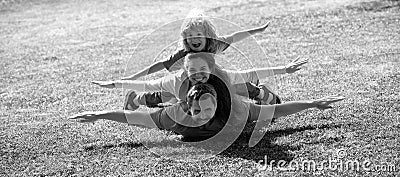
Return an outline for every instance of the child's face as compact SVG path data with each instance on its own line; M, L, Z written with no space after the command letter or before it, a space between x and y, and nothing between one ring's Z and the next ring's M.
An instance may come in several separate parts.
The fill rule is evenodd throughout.
M210 76L211 70L207 62L200 58L196 58L194 59L189 59L187 62L187 66L186 66L188 77L189 75L189 80L194 84L203 83L207 82Z
M187 43L191 49L191 50L196 51L201 51L205 48L206 44L206 39L205 35L202 31L194 29L190 29L192 30L189 30L186 36Z
M193 103L190 109L191 114L193 119L200 125L202 125L208 122L215 114L217 106L215 103L216 102L212 99L214 98L213 96L209 96L209 97L203 100L202 99L193 101ZM204 96L206 95L201 95Z

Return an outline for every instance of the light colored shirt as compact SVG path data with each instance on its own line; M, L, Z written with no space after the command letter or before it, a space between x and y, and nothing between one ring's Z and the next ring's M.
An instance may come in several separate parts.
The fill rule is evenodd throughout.
M178 71L177 73L168 75L158 79L146 82L145 87L146 91L157 91L168 92L172 94L176 97L181 100L185 100L186 95L189 88L189 83L187 74L183 71ZM243 84L247 82L257 82L258 78L256 72L244 72L228 70L222 70L225 71L230 80L230 81L232 85L237 84Z

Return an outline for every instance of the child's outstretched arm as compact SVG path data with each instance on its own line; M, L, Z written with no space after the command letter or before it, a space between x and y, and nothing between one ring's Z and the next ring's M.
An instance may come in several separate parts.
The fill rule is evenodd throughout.
M125 77L122 78L122 80L135 80L139 78L147 75L150 74L160 71L165 68L163 62L164 61L158 61L152 64L148 67L132 75Z
M135 80L141 77L160 71L165 68L165 69L170 70L173 65L174 67L174 64L186 56L186 51L182 49L180 49L176 51L171 55L163 60L156 61L156 62L152 64L148 67L130 76L128 76L121 79L123 80Z
M268 27L270 22L267 22L265 25L251 29L247 29L247 30L240 31L233 33L232 34L227 36L227 41L232 41L232 43L235 43L240 41L255 34L262 32L264 32L267 27Z

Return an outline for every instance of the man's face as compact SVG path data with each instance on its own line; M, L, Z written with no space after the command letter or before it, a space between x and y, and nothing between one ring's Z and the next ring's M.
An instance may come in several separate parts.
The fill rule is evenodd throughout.
M202 100L203 99L193 101L193 103L190 109L190 111L194 120L200 125L202 125L208 122L215 114L217 106L215 100L215 98L210 94L208 95L206 99Z

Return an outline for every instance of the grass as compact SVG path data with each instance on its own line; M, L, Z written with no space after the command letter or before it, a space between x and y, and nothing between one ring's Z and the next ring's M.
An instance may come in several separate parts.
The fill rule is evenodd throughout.
M188 3L179 1L161 1L153 2L120 0L111 2L94 0L88 1L53 1L37 0L28 2L21 1L2 1L0 8L0 81L0 176L150 176L307 176L311 175L356 176L397 176L400 167L399 156L399 89L400 18L398 1L294 1L240 1ZM167 47L164 52L159 52L166 47L165 41L172 41L178 38L176 31L151 31L172 21L184 18L190 9L196 7L205 8L208 15L228 20L243 28L254 27L271 20L271 27L265 32L235 45L224 54L228 59L220 62L226 67L243 69L255 66L275 66L287 63L298 56L309 58L311 62L301 71L292 75L278 76L265 81L272 84L285 101L317 98L327 95L338 94L348 97L345 101L336 104L333 110L326 111L310 110L279 119L276 124L265 128L266 135L255 147L248 147L247 143L252 131L251 124L229 149L204 161L186 162L170 160L151 152L146 145L152 144L160 152L171 152L163 143L174 142L171 133L145 129L104 121L93 124L81 124L68 120L68 116L84 111L111 109L121 109L123 98L122 90L107 90L91 85L89 81L116 79L127 73L135 72L157 59L170 53L175 46ZM280 160L291 161L314 160L319 162L330 159L336 150L346 150L342 161L357 160L368 160L377 165L394 164L398 172L373 172L348 170L344 171L336 170L284 172L280 170L268 171L261 168L265 162L257 163L267 158L267 164ZM215 23L221 34L226 34L241 28L225 21ZM183 147L176 152L195 152L197 150ZM238 50L248 57L246 61L238 55ZM148 78L154 78L164 75L160 73ZM142 37L152 32L154 37ZM261 55L264 49L267 57Z

